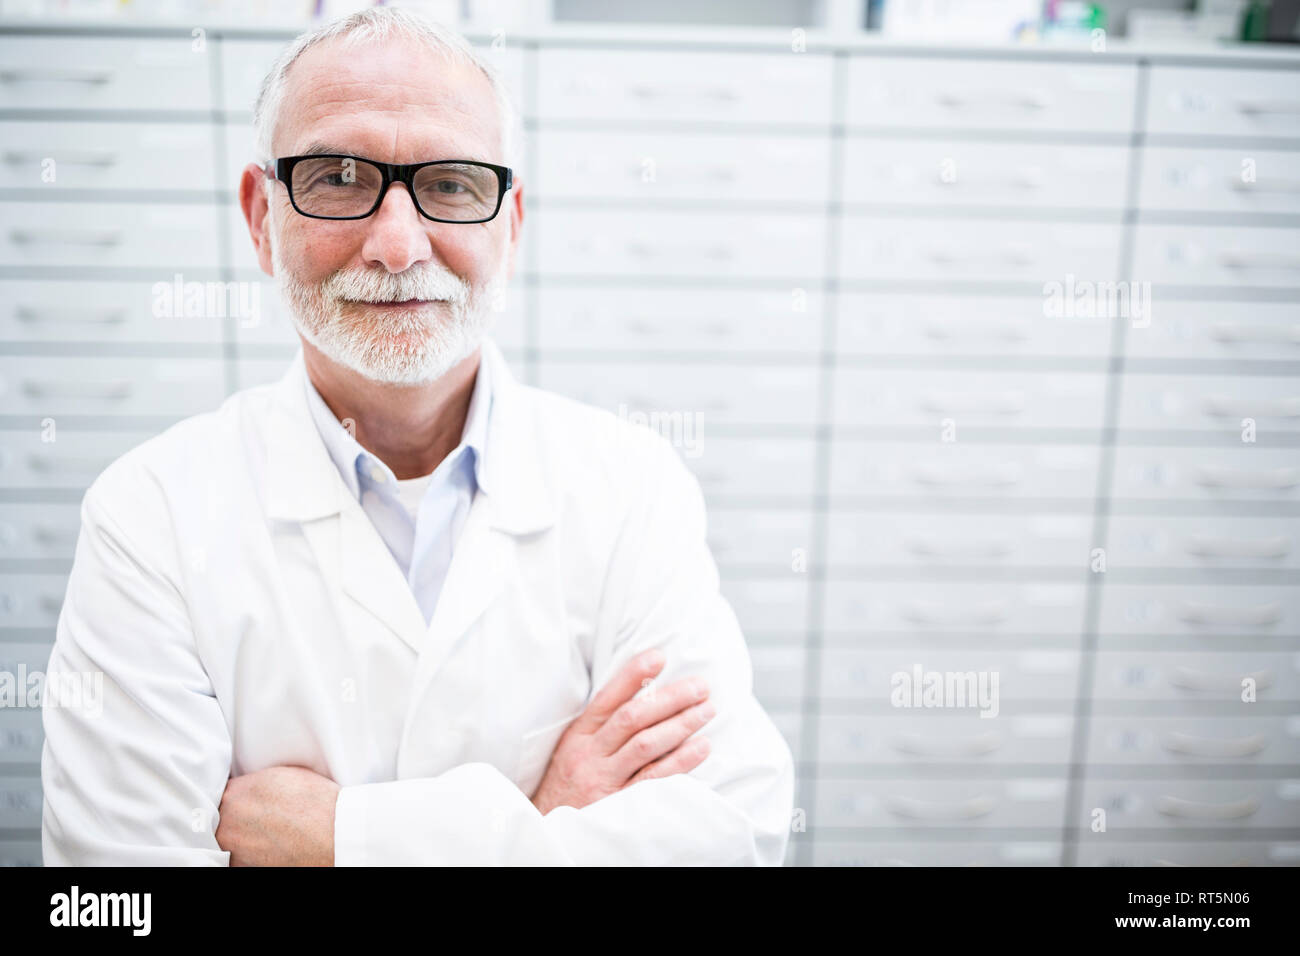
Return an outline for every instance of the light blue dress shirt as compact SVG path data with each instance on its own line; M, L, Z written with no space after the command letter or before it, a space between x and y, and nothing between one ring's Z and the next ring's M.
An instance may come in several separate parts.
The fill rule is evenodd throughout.
M320 435L351 494L356 497L400 567L427 622L431 619L451 561L453 550L475 495L481 487L481 461L485 444L492 397L489 364L481 358L460 444L428 476L400 481L383 461L361 446L335 416L306 375L307 400Z

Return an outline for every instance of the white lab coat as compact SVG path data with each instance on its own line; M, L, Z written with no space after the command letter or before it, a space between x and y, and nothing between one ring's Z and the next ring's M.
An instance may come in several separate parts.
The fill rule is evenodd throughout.
M187 419L121 457L101 474L84 496L76 555L47 674L103 672L103 712L45 705L43 851L48 864L228 864L214 837L227 778L276 765L303 765L340 783L335 829L335 864L780 864L787 844L794 795L790 749L752 694L752 665L705 540L705 513L700 487L665 439L604 412L516 383L491 340L482 347L498 385L483 459L484 481L468 515L435 615L428 626L394 559L330 460L305 403L301 351L280 382L235 393L217 411ZM601 686L633 655L657 645L668 653L660 687L687 673L706 677L719 713L704 730L713 751L695 771L637 784L581 809L561 807L542 817L530 801L562 731Z

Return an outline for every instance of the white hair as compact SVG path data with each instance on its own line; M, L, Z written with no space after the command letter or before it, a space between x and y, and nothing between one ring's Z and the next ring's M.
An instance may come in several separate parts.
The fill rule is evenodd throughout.
M331 22L298 37L281 52L263 80L254 110L254 121L259 164L273 160L272 141L282 107L288 72L302 54L321 43L337 39L346 46L355 46L392 37L415 40L448 62L477 67L489 80L498 107L503 164L512 167L518 177L522 160L522 135L518 125L518 115L502 78L494 65L478 53L462 35L447 26L411 10L382 6L367 9Z

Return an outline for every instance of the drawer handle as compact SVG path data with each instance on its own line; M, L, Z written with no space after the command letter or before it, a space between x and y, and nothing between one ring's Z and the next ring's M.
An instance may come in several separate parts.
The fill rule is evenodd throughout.
M949 757L982 756L993 752L1001 748L1003 741L994 733L984 733L962 737L945 737L916 734L904 734L893 741L893 747L896 751L914 756Z
M947 605L914 601L906 602L901 609L901 616L914 623L922 625L986 625L1004 623L1009 615L1008 603L1004 598L982 602L979 606L949 610Z
M969 820L985 816L993 812L997 805L997 800L987 795L981 795L962 801L945 803L933 801L927 801L905 796L885 796L881 801L887 811L896 816L911 819L934 821Z
M1039 90L1018 91L1014 90L989 90L972 93L968 91L944 90L936 93L935 100L943 106L955 109L964 109L982 104L991 105L1009 105L1028 110L1042 110L1051 106L1052 98L1045 91Z
M1188 624L1201 625L1235 624L1261 627L1276 625L1283 617L1282 605L1276 601L1252 607L1228 607L1188 602L1184 602L1178 614L1179 619Z
M1010 461L981 468L968 468L964 470L942 462L922 462L913 469L914 478L917 483L929 486L956 486L960 485L1005 487L1019 484L1023 480L1019 462Z
M1248 677L1254 680L1257 689L1266 689L1272 685L1273 680L1271 671L1259 671L1249 674L1235 676L1194 670L1190 668L1180 666L1175 668L1170 677L1170 683L1181 689L1193 691L1236 691L1240 689L1242 679Z
M101 85L110 81L115 74L110 70L69 70L28 68L0 70L0 82L10 83L29 82L71 82Z
M913 554L929 558L999 559L1006 558L1014 552L1014 546L1010 540L989 538L973 541L950 543L949 539L934 537L929 538L911 537L905 544L905 549Z
M1258 754L1266 748L1269 739L1262 735L1251 735L1239 738L1223 739L1207 738L1179 732L1171 732L1162 739L1163 747L1170 752L1192 756L1219 757L1243 757Z
M1258 252L1248 252L1237 250L1225 250L1219 254L1219 263L1226 268L1237 269L1272 269L1295 270L1300 269L1300 258L1276 253Z
M1258 811L1260 804L1256 798L1250 797L1241 800L1218 804L1190 800L1165 794L1156 803L1157 811L1163 815L1179 819L1218 820L1238 819L1251 816Z
M88 150L77 152L71 152L59 149L50 149L45 151L33 151L23 152L11 150L4 154L5 163L11 165L24 165L38 163L53 155L61 165L108 166L116 165L118 159L118 153L106 150Z
M44 594L39 598L39 604L43 612L47 614L56 614L60 612L63 604L63 597Z
M1300 345L1300 324L1294 324L1289 326L1259 323L1247 325L1242 323L1222 321L1211 324L1209 332L1212 338L1221 342L1234 342L1251 341Z
M44 546L62 546L75 545L78 534L77 529L60 527L48 525L37 525L32 528L32 537L38 543Z
M940 412L965 412L1009 415L1022 413L1025 409L1025 393L1019 390L1009 390L998 393L971 393L931 392L922 397L921 406L929 411Z
M129 397L133 391L133 384L128 378L104 382L64 381L55 382L34 380L23 381L23 392L28 396L34 398L63 398L119 400Z
M721 102L736 102L740 100L739 94L731 87L713 87L687 86L675 88L662 85L639 85L626 86L628 94L643 100L648 100L678 98L687 100L704 99L711 99Z
M120 230L14 229L9 232L13 243L25 245L40 243L66 245L71 244L82 245L115 246L122 242L123 234Z
M1203 410L1208 415L1223 417L1300 417L1300 396L1264 399L1240 398L1228 395L1215 394L1206 396L1203 400Z
M1251 115L1274 114L1287 114L1300 113L1300 100L1238 100L1236 106L1239 112Z
M1195 535L1187 540L1185 551L1189 554L1201 557L1223 558L1281 558L1290 553L1290 540L1282 535L1253 540L1225 536Z
M1208 465L1199 466L1198 482L1201 486L1247 488L1274 490L1290 489L1300 483L1300 468L1286 467L1264 470L1250 470Z
M49 321L62 323L119 324L126 319L126 310L122 308L108 310L100 312L87 312L79 309L57 308L36 308L29 306L17 306L16 317L21 321L27 323L39 323Z

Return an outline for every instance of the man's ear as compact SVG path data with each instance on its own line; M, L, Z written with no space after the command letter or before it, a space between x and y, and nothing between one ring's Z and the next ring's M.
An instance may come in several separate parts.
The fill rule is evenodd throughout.
M508 203L511 233L509 248L509 262L508 277L513 278L515 274L516 260L516 253L521 235L524 216L524 191L521 178L514 177Z
M251 163L243 169L239 186L239 201L260 266L263 272L270 276L274 275L268 226L268 202L265 186L265 171L255 163Z

